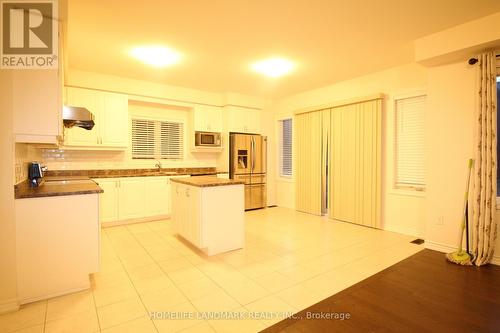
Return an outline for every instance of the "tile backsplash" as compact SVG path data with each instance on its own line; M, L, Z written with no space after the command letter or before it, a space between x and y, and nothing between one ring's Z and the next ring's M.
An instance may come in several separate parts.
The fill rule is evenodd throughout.
M29 145L24 143L15 143L15 163L14 167L15 171L14 176L14 183L17 184L27 179L28 177L28 165L30 161L29 154Z
M141 168L155 168L156 161L151 159L131 159L129 151L79 150L70 150L55 148L41 148L31 147L28 151L29 159L38 161L47 166L49 170L80 170L103 169L118 169ZM196 157L189 153L184 160L161 160L162 168L216 167L216 159L212 156L201 155Z

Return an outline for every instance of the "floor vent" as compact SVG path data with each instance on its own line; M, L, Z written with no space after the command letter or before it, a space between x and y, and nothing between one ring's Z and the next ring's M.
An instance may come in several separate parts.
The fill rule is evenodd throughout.
M423 244L425 241L422 239L416 239L410 242L411 243L419 245Z

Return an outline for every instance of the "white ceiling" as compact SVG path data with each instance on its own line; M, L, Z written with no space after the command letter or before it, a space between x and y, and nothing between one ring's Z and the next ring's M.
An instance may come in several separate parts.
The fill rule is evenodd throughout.
M68 67L173 85L218 92L236 92L266 97L280 97L413 61L413 40L452 26L500 11L500 0L471 1L467 0L349 0L265 0L214 0L208 1L180 0L145 0L141 1L123 0L68 0ZM163 69L151 68L129 57L127 53L131 47L146 44L163 44L184 54L182 63ZM278 79L266 78L248 69L251 62L276 55L287 57L298 63L294 73Z

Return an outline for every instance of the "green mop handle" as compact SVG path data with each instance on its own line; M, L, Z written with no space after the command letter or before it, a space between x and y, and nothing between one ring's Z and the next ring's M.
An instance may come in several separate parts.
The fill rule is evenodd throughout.
M463 212L461 226L460 224L460 229L458 243L458 253L460 253L463 251L462 246L463 237L466 225L466 218L468 201L469 189L470 179L473 163L473 159L469 159L468 164L468 172L467 177L466 188L464 198Z

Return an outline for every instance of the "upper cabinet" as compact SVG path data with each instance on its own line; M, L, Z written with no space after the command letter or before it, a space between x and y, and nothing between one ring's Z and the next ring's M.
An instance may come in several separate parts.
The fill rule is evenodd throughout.
M120 94L92 90L80 88L66 87L66 105L84 107L88 109L94 116L95 125L92 130L87 130L77 127L65 128L64 135L64 146L109 148L124 149L128 146L129 137L128 110L128 96Z
M224 110L227 120L227 128L229 132L250 133L256 134L260 134L261 130L261 110L255 109L246 108L234 106L225 106Z
M62 103L60 82L61 79L59 70L40 69L38 70L13 70L13 106L15 110L14 115L14 130L16 142L48 143L57 144L58 137L62 134L62 122L61 118L62 110Z
M195 107L192 112L194 127L194 131L215 132L222 132L223 128L222 115L222 110L220 107L210 106L205 106L201 105Z

